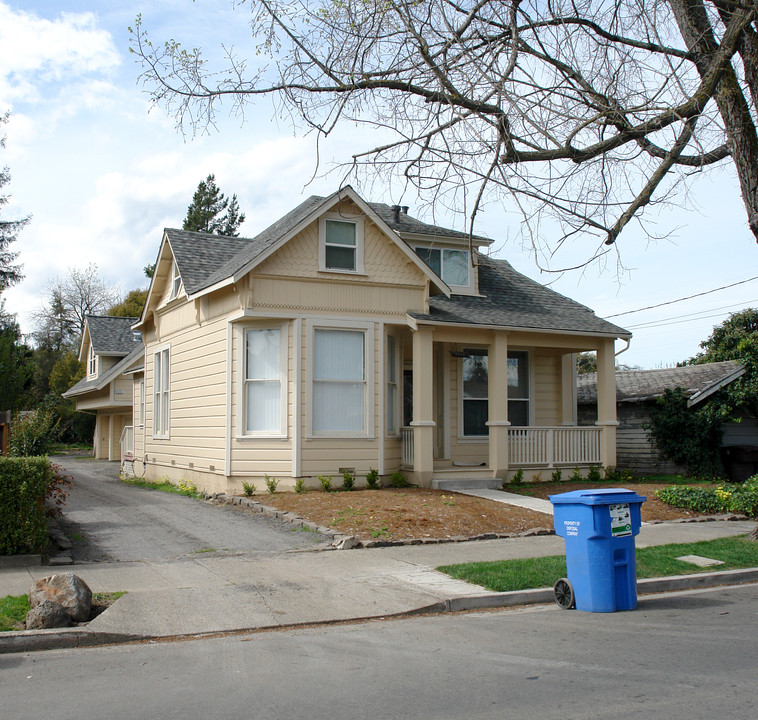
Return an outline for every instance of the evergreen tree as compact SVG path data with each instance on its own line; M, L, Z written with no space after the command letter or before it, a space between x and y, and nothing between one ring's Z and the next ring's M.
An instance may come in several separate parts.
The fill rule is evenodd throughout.
M245 220L245 213L240 213L236 193L230 200L226 198L215 183L215 178L214 174L209 174L205 180L200 182L187 211L186 217L182 226L184 230L228 236L237 237L239 227Z
M20 329L15 316L11 314L7 314L4 309L4 301L0 298L0 411L23 409L25 395L31 384L34 371L32 360L32 351L23 343Z
M10 250L10 246L17 238L18 233L29 221L29 217L19 220L0 220L0 293L4 289L19 282L22 278L21 266L14 263L19 253ZM0 171L0 189L10 181L10 175L7 167L2 167ZM0 193L0 208L8 202L10 196ZM0 117L0 125L8 121L8 112ZM0 136L0 148L5 148L5 138Z

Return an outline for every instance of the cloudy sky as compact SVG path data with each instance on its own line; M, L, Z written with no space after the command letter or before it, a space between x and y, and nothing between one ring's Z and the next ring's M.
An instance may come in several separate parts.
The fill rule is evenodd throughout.
M266 101L244 118L223 118L216 131L196 138L184 137L160 109L152 109L137 81L139 68L129 53L129 28L138 12L154 40L176 38L188 47L218 48L222 42L242 49L247 40L244 7L235 9L230 0L153 0L149 3L87 0L0 0L0 109L12 112L0 163L11 169L11 203L2 211L5 219L31 215L32 220L15 244L26 276L22 284L5 292L7 310L17 313L25 333L33 329L30 314L43 304L46 283L73 267L95 263L104 279L124 292L147 284L141 268L155 259L163 227L180 227L196 184L211 172L226 195L236 193L247 219L240 232L251 237L310 195L335 191L341 176L319 177L311 182L315 155L313 138L298 136ZM652 241L633 230L622 235L618 246L626 272L619 274L615 263L559 275L541 273L529 251L518 242L518 215L492 211L484 215L476 231L494 238L497 256L506 258L520 271L585 304L635 333L631 348L618 360L647 368L669 366L696 353L700 341L732 311L758 305L758 280L645 312L616 315L737 283L758 275L758 247L748 229L734 174L727 168L698 179L682 208L666 208L656 217L655 232L666 239ZM364 140L362 134L348 128L322 148L322 159L341 161ZM462 218L436 216L439 223L464 230ZM364 193L367 200L393 201L390 193L382 197ZM578 247L574 261L584 260ZM413 210L413 198L402 199Z

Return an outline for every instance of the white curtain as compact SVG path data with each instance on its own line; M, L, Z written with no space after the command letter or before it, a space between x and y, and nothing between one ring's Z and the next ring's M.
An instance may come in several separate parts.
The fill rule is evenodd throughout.
M314 348L313 393L313 430L319 432L359 432L365 430L365 366L364 335L362 331L319 329L315 330Z

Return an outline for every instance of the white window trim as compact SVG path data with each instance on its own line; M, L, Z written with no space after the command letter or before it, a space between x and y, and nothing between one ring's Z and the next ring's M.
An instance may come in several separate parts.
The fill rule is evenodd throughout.
M94 351L94 347L91 343L89 347L88 360L88 377L92 378L97 376L97 362L98 358Z
M473 286L473 275L474 271L471 258L471 253L469 249L465 247L436 245L418 243L414 243L414 249L436 250L440 251L440 261L441 273L440 278L451 288L470 290ZM464 252L468 260L467 264L468 272L468 283L464 285L458 285L448 282L444 277L444 250Z
M389 387L390 383L389 372L388 352L390 343L389 338L393 337L395 345L394 351L395 359L394 365L395 369L395 374L394 385L395 389L394 396L394 407L385 409L385 413L392 412L392 416L394 420L394 430L390 430L387 426L387 417L384 418L385 436L395 438L399 436L402 420L400 411L402 406L402 379L403 375L401 366L400 351L400 339L392 333L388 333L385 337L385 347L387 351L383 360L384 364L384 383L385 403L389 403Z
M262 438L284 439L288 438L287 423L288 425L287 400L289 393L289 323L248 323L240 324L237 328L237 363L236 416L236 440L246 440ZM246 382L246 331L260 329L280 329L280 416L281 422L279 431L246 431L247 404L245 388Z
M458 440L463 443L476 443L487 442L489 435L464 435L464 428L463 367L463 357L458 364L458 376L457 380L458 396ZM528 397L517 399L517 402L528 402L528 426L534 426L535 411L533 394L534 390L535 370L531 351L526 349L510 347L507 354L518 352L526 354L527 358L529 380ZM478 347L470 344L466 349L479 350L487 350L487 347ZM510 403L511 398L507 399Z
M362 215L346 214L333 212L322 215L319 219L319 270L323 272L357 275L365 275L364 256L364 219ZM326 267L326 220L330 220L356 224L355 266L355 270Z
M171 357L170 344L164 344L153 349L152 354L153 361L152 368L153 381L152 388L152 398L153 402L152 419L152 435L153 439L170 439L171 403ZM158 354L162 357L161 362L164 362L164 354L168 361L168 388L160 388L160 394L167 394L168 398L167 406L168 410L168 418L162 418L160 431L156 427L155 423L156 417L156 403L161 402L156 389L156 384L155 359Z
M322 320L309 319L306 324L306 355L307 359L306 382L306 438L358 438L371 439L375 438L374 423L375 388L374 365L374 323L326 318ZM313 431L313 397L315 346L315 331L317 330L328 329L360 331L364 333L365 384L364 407L364 430L352 432L346 431Z
M172 260L171 283L171 288L169 298L171 300L179 296L182 285L181 277L178 270L178 266L175 259Z

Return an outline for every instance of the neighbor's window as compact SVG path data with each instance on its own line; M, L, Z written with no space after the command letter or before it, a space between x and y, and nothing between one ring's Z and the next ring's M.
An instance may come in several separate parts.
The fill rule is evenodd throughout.
M338 433L357 434L366 432L366 405L367 385L366 381L365 332L361 330L314 329L312 425L314 433Z
M284 372L282 342L283 333L281 328L256 328L245 330L245 374L244 378L245 432L253 434L278 434L284 432L283 387L283 378Z
M154 382L153 431L154 437L168 437L169 433L170 405L170 351L168 347L154 353L154 364L153 368Z
M416 247L414 252L447 284L453 286L469 286L469 251L461 250L446 249L423 247Z
M363 272L363 219L342 216L336 213L331 213L321 218L319 227L320 237L320 269L341 272Z
M172 280L171 293L170 298L172 299L178 296L180 290L181 284L181 277L179 273L178 268L176 261L173 261L172 266Z

